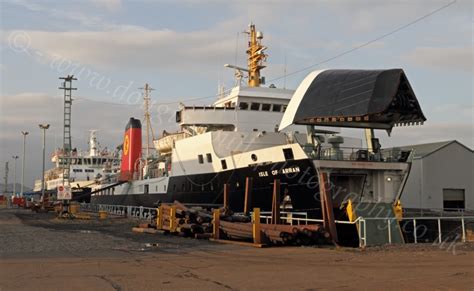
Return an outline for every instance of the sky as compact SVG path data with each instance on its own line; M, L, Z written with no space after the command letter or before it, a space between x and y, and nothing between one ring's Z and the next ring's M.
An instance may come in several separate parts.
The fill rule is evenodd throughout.
M470 148L474 147L473 112L473 2L459 0L379 1L373 0L335 1L323 0L285 1L281 0L239 1L172 1L78 0L68 1L0 0L0 175L4 175L4 162L10 161L10 182L13 175L13 155L22 156L22 130L28 130L25 181L32 188L33 181L41 176L41 133L38 123L52 124L47 133L47 156L62 144L63 104L59 77L73 73L78 79L73 85L79 89L73 92L72 126L73 146L87 150L88 130L97 128L100 143L112 149L121 143L123 130L129 117L141 118L143 114L141 88L147 82L153 87L151 113L155 134L176 128L174 114L180 102L191 105L210 104L215 100L218 86L223 85L228 89L234 85L233 71L222 67L227 63L245 66L246 35L242 33L252 21L264 34L263 42L269 55L267 66L262 72L269 84L294 90L311 70L338 68L364 69L403 68L428 120L421 126L395 128L390 139L385 132L376 132L385 147L456 139ZM19 182L21 158L17 166L17 182Z

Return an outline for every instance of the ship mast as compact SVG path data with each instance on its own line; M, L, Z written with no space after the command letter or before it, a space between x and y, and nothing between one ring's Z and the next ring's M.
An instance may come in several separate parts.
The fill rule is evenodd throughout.
M154 135L153 130L151 124L149 108L149 104L150 96L149 98L150 92L155 89L150 87L148 83L146 83L144 87L145 88L138 88L144 90L144 98L143 96L144 102L144 117L146 125L146 141L147 139L146 148L146 158L148 159L150 155L149 153L150 147L150 136L154 141Z
M242 71L248 72L248 87L258 87L262 84L265 84L265 78L260 76L260 70L266 67L266 66L262 64L266 61L267 55L263 52L268 48L260 43L263 38L263 33L256 30L255 26L252 22L249 26L249 30L243 32L249 35L248 48L246 52L248 56L248 68L243 68L235 65L227 64L223 65L226 67L235 69L235 75L238 85L242 77Z
M61 77L58 79L64 80L62 86L58 88L64 90L64 116L63 123L64 121L63 132L63 155L66 159L66 164L63 168L63 186L65 182L69 185L71 157L72 146L71 137L71 124L72 102L72 91L78 89L72 87L72 81L77 80L73 75L68 75L65 77Z
M263 62L266 61L267 55L263 52L268 48L261 44L261 40L263 39L263 35L260 31L256 31L255 25L252 22L249 26L249 31L244 32L249 35L249 47L247 51L248 59L248 87L258 87L262 84L264 84L264 77L260 78L260 70L264 68Z

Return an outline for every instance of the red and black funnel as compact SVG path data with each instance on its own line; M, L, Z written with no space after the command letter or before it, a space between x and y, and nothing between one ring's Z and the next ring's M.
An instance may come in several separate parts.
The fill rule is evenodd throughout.
M136 164L137 160L141 157L142 145L142 137L141 124L140 120L131 117L127 125L126 125L124 138L122 152L122 157L120 177L119 181L129 181L133 179L133 175L136 170Z

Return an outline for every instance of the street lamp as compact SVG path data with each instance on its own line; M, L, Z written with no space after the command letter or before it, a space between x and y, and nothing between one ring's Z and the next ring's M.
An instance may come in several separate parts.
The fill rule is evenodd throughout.
M45 188L45 147L46 147L45 143L46 131L49 127L51 125L47 124L39 124L40 129L42 129L42 142L43 140L42 149L43 149L42 156L42 176L41 193L42 207L44 208Z
M14 160L14 170L13 177L14 175L13 191L13 195L17 196L16 195L16 171L17 159L20 157L16 155L12 156L12 157Z
M25 163L26 155L25 157L26 141L26 136L30 133L26 131L21 131L21 132L23 136L23 151L22 166L22 170L21 187L21 197L23 197L24 189L24 181L25 167Z

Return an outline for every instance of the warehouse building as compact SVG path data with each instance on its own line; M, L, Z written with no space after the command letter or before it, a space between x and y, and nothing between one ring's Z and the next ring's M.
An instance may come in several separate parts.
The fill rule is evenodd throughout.
M474 158L473 151L464 145L457 141L448 141L399 147L403 150L414 150L414 157L410 174L403 192L401 200L402 204L405 209L459 210L474 210L474 199L473 176Z

